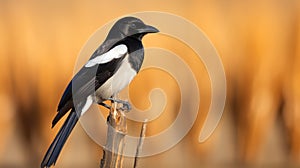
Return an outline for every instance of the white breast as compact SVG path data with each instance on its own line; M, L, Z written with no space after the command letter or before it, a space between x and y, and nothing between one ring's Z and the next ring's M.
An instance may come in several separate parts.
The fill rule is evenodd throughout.
M122 62L120 67L115 74L104 83L96 92L96 96L101 99L104 100L109 98L115 94L116 94L126 87L131 81L137 73L136 72L134 69L132 69L128 59L129 55L126 55L126 56Z

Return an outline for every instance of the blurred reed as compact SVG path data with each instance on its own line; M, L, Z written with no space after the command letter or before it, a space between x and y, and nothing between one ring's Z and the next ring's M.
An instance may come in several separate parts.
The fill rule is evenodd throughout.
M300 162L300 110L299 106L300 96L300 4L297 0L289 1L270 0L238 1L234 0L224 1L164 1L138 2L130 0L125 2L113 1L103 3L99 1L90 2L72 1L74 2L42 1L0 1L0 104L2 108L0 115L0 165L38 165L44 153L58 129L50 130L51 121L54 116L59 99L72 74L77 55L86 41L94 31L110 20L128 13L149 10L165 11L182 16L193 22L206 33L215 45L222 58L227 76L228 88L227 104L223 118L213 137L203 144L198 143L198 136L210 104L210 89L209 78L203 65L200 66L188 59L196 55L190 49L177 41L161 35L153 35L145 40L145 46L158 46L170 50L180 56L189 64L196 77L201 93L201 101L199 115L194 126L187 136L177 146L166 152L159 155L139 160L139 164L145 167L163 166L192 167L204 166L211 167L237 166L241 164L260 165L292 165ZM161 131L174 121L180 98L178 87L173 79L160 71L142 71L140 75L130 86L132 102L141 109L149 107L147 96L152 87L162 87L168 98L168 105L159 119L148 124L147 135L152 135ZM97 166L102 151L77 126L59 160L58 167L63 166L82 165ZM137 124L132 123L132 128Z

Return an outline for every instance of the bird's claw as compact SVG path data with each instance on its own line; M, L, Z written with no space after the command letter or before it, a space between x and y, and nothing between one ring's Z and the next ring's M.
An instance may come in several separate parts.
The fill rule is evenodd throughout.
M116 99L111 98L108 100L110 100L114 103L115 102L121 104L122 104L122 106L117 108L117 110L126 111L127 112L131 110L132 109L131 104L127 101Z
M119 108L120 110L125 111L129 111L133 108L131 108L131 104L128 102L126 101L124 101L120 104L122 104L122 107Z

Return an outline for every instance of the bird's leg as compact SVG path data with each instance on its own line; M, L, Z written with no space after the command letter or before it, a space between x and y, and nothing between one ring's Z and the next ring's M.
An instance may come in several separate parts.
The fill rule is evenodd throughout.
M100 105L110 110L111 108L112 107L108 105L103 102L98 102L98 105Z
M131 106L129 102L127 101L122 100L114 98L110 97L112 98L107 99L113 102L111 103L115 103L114 102L122 104L122 108L121 106L120 110L125 111L130 111L131 110Z

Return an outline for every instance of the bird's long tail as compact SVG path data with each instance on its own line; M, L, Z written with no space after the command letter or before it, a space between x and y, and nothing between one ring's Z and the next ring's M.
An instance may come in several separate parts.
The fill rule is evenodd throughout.
M50 146L41 164L41 168L48 167L54 165L60 153L62 148L70 134L72 130L76 124L78 120L78 117L75 111L73 110L72 110L61 128Z

